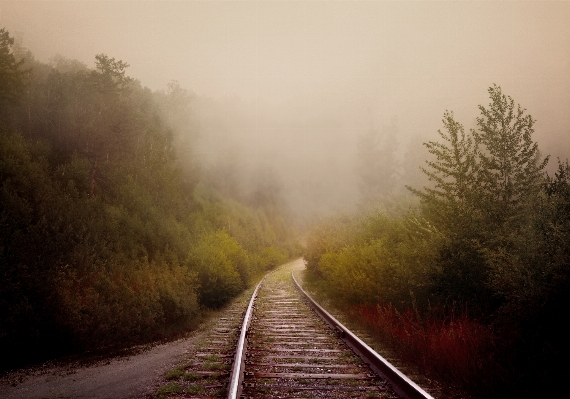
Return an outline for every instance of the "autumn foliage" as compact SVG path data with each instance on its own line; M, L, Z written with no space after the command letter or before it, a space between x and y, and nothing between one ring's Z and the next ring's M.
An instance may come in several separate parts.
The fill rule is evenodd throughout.
M257 275L289 258L296 251L291 232L274 206L259 202L255 208L218 193L191 155L192 140L187 137L183 145L172 120L185 120L190 112L189 95L175 83L165 92L152 92L126 74L128 64L102 54L95 56L95 69L60 56L46 64L36 61L31 53L21 53L3 28L0 33L0 228L0 370L65 354L94 350L106 350L171 336L195 327L204 309L222 306L251 283ZM183 164L179 158L182 153L187 154Z
M551 177L544 171L549 157L541 158L537 143L532 140L534 120L496 85L489 88L490 102L488 107L481 106L477 126L468 133L449 111L444 114L441 141L426 142L427 160L423 170L431 184L423 188L410 188L420 203L388 207L379 204L357 214L323 221L312 229L306 250L307 267L316 287L372 330L403 357L430 375L461 387L477 397L506 397L555 390L570 372L565 360L570 353L570 346L563 336L563 312L570 304L570 245L570 168L567 162L559 162L558 171ZM529 387L525 380L536 378L542 383Z

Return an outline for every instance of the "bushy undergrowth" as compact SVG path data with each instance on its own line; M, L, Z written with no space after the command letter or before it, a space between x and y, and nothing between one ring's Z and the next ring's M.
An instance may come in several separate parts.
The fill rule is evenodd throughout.
M0 369L8 369L25 363L64 354L130 345L176 334L194 326L203 310L221 306L247 286L256 275L288 259L296 250L293 237L278 210L260 202L255 209L218 194L199 170L179 163L174 146L175 133L168 118L187 117L189 110L186 91L172 84L168 93L153 93L125 74L126 64L104 55L96 56L96 69L59 57L50 66L36 61L31 54L19 54L11 49L12 40L1 28L0 79L10 79L14 93L0 93L0 256ZM15 59L25 55L25 62Z
M413 298L426 298L428 286L426 282L433 268L433 237L427 225L417 227L418 220L412 215L399 219L391 218L380 212L374 212L367 218L353 220L354 225L338 231L325 225L317 229L331 241L317 262L310 260L307 266L309 270L316 272L327 282L326 286L331 296L339 298L348 303L366 303L389 302L399 307L410 305ZM322 238L321 234L314 234L309 237L308 251L313 250L315 243ZM410 287L414 287L414 297L410 296ZM341 237L348 234L354 234L349 238Z
M556 391L570 374L566 359L570 354L570 345L563 334L564 309L570 306L570 165L561 161L553 178L543 171L548 158L541 160L537 144L531 140L534 120L494 85L489 90L491 102L488 108L481 106L476 128L468 135L448 111L443 118L445 132L439 132L443 141L425 143L430 155L423 170L433 184L420 190L410 189L420 200L418 204L401 211L363 211L356 215L332 219L315 226L309 236L306 255L308 270L317 287L374 329L384 341L394 346L401 356L415 363L428 374L462 387L478 397L524 397ZM540 382L529 387L529 378Z
M19 134L7 134L0 137L0 175L2 182L0 217L1 245L0 263L3 288L0 294L0 342L4 349L3 368L31 358L45 358L55 354L118 346L161 338L194 325L202 307L219 307L246 287L254 275L283 262L291 256L287 248L280 247L277 240L267 242L267 237L259 236L260 244L247 250L223 227L214 225L198 230L196 218L204 218L199 207L182 222L144 200L144 190L131 180L120 188L120 199L110 203L99 197L91 198L77 190L70 177L62 183L48 165L49 147L29 143ZM243 208L236 212L256 220L253 212ZM219 198L229 206L222 215L231 216L231 201Z
M468 292L454 291L446 298L443 294L450 291L449 283L441 266L442 253L448 245L441 233L427 222L420 223L417 212L388 216L374 212L367 217L357 216L352 219L352 224L342 229L327 228L327 222L315 228L308 240L307 263L311 284L343 309L358 323L368 326L381 343L389 346L403 359L428 375L469 392L472 396L484 398L524 395L546 389L530 387L524 381L533 378L554 383L566 371L557 367L568 352L568 345L562 335L563 323L557 314L568 301L567 280L549 275L549 282L539 287L540 280L530 281L507 297L493 290L491 277L482 281L453 281L453 290L467 287ZM480 286L490 297L481 302L473 301L483 293L471 291ZM559 272L566 268L559 264ZM518 281L511 275L511 283ZM534 287L530 293L525 290Z
M473 319L465 312L457 316L453 315L443 318L440 312L433 310L422 315L410 308L400 312L390 305L354 305L348 311L351 317L369 327L381 342L395 348L400 357L406 362L417 365L418 369L427 374L436 376L459 386L468 387L473 391L485 392L486 388L495 387L504 376L494 359L496 350L495 335L492 327ZM485 385L480 384L484 381Z

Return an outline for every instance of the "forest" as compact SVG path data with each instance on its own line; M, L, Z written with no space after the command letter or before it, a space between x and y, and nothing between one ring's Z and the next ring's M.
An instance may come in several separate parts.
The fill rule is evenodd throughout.
M192 151L192 135L179 129L192 110L189 93L173 81L166 91L152 91L127 74L129 64L103 54L95 55L95 69L57 55L48 64L35 60L33 54L17 44L5 29L0 29L0 189L0 343L0 371L63 355L115 348L170 337L194 328L208 309L219 308L249 285L256 276L300 253L293 231L286 222L283 204L261 185L248 196L232 196L220 189L223 177L201 167Z
M381 342L387 343L401 356L429 375L465 390L477 397L534 397L556 392L570 374L566 360L570 352L563 315L570 302L570 165L559 159L556 173L545 172L549 157L542 154L533 138L535 119L496 84L488 88L489 106L480 105L475 127L467 131L450 110L444 113L438 140L425 142L425 163L420 168L428 183L422 187L407 187L415 199L389 196L369 174L362 174L364 199L372 192L380 193L358 212L326 219L312 229L307 240L306 259L312 283L361 324L368 326Z
M439 106L435 85L419 96L412 85L420 82L403 78L409 88L401 92L384 83L382 97L347 95L344 88L320 91L307 84L307 90L318 93L302 102L263 108L254 100L199 98L174 80L163 90L151 90L129 74L129 64L104 53L94 54L93 66L58 55L42 63L5 29L0 29L0 334L0 372L70 354L103 351L175 337L197 327L211 309L220 309L264 273L289 259L303 255L307 266L307 284L357 323L368 328L378 340L431 378L480 398L526 397L551 395L570 375L566 360L570 349L561 317L570 300L570 167L568 160L548 157L535 140L535 119L497 84L488 88L488 105L480 105L473 128L465 127L451 111L444 111L438 136L410 128L428 121L419 117ZM385 123L385 116L398 106L410 121ZM567 138L551 127L550 145L564 147ZM418 137L431 137L418 153L411 143ZM350 100L347 107L329 105L344 95ZM421 40L415 50L432 48ZM458 116L465 104L458 100Z

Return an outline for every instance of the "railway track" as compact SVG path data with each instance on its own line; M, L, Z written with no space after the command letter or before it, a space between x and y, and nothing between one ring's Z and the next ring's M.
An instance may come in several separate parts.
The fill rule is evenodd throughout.
M203 342L187 354L185 363L171 371L165 378L170 381L158 390L156 398L226 398L230 399L299 398L387 398L426 399L433 398L393 367L324 310L312 302L311 298L298 286L290 271L293 267L285 267L267 275L255 289L250 299L244 299L225 311L226 317L220 319Z
M393 367L313 301L299 286L293 276L281 272L269 275L256 289L246 312L236 353L227 398L239 398L431 398L428 394Z

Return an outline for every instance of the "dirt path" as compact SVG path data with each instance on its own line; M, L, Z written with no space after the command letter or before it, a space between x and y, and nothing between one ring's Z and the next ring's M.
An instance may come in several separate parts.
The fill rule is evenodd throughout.
M115 399L138 398L147 397L153 393L155 384L163 374L193 344L197 337L192 337L159 345L133 356L113 359L88 367L77 367L63 366L43 368L33 371L31 375L23 376L23 370L4 377L0 384L0 397L7 399L23 398L30 399L72 398ZM16 383L21 378L22 382Z

